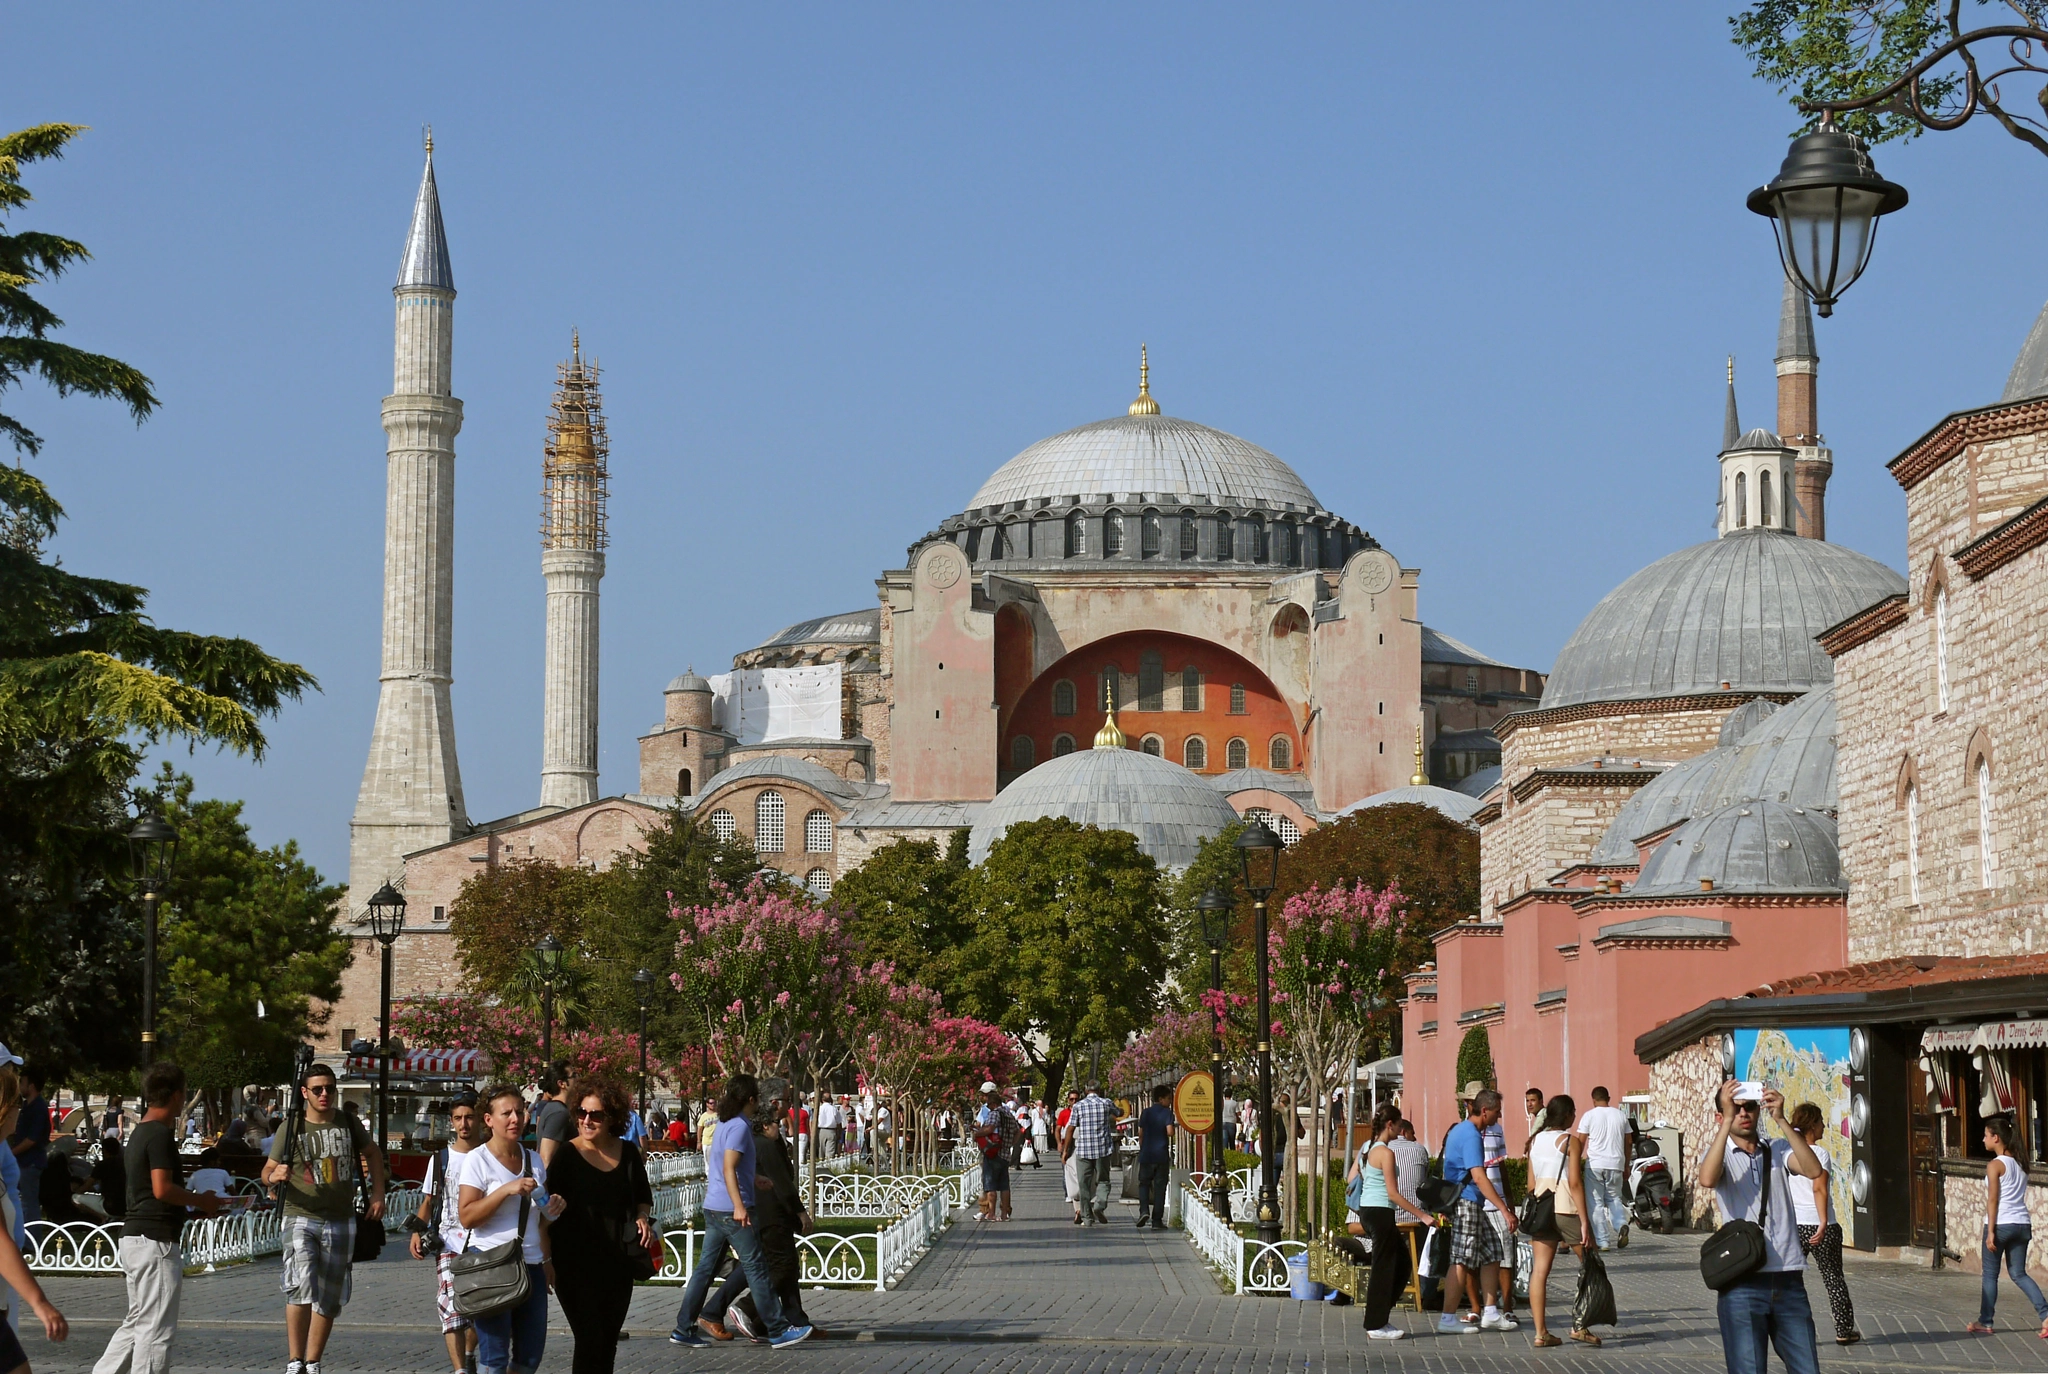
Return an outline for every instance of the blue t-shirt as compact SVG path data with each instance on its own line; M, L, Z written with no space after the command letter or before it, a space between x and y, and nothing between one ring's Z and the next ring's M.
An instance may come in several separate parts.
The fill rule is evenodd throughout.
M706 1211L731 1212L735 1210L725 1182L725 1159L727 1151L737 1151L741 1155L733 1169L740 1192L740 1201L751 1209L755 1204L754 1186L756 1155L752 1122L741 1114L720 1122L713 1132L711 1151L707 1163L708 1182L702 1207Z
M26 1140L31 1143L31 1148L20 1153L17 1160L22 1168L44 1168L47 1161L46 1149L51 1133L50 1109L46 1100L39 1095L23 1105L19 1112L17 1129L10 1142Z
M1170 1134L1175 1118L1172 1109L1162 1104L1155 1104L1141 1113L1138 1124L1140 1136L1139 1159L1149 1161L1163 1159L1168 1155Z
M1449 1132L1444 1149L1442 1161L1442 1175L1445 1180L1463 1183L1458 1196L1460 1200L1480 1201L1480 1190L1470 1180L1470 1171L1486 1163L1481 1131L1469 1120L1460 1123Z

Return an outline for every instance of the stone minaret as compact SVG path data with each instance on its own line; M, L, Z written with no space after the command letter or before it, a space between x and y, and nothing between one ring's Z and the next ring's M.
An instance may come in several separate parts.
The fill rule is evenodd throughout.
M572 332L572 360L558 366L558 385L549 416L544 465L542 568L546 585L542 805L570 808L598 800L599 586L605 567L608 444L595 364L582 361L579 338Z
M456 838L470 829L459 776L451 701L454 461L453 441L463 422L462 404L451 393L452 307L456 295L432 164L432 139L429 133L423 174L396 286L394 389L381 408L387 438L387 489L382 652L379 702L365 771L351 827L349 907L354 916L384 881L402 886L404 854Z
M1817 424L1817 352L1809 299L1803 289L1788 277L1784 284L1776 362L1778 385L1778 430L1784 444L1795 451L1795 533L1818 540L1825 540L1825 492L1832 470L1832 453L1825 446Z

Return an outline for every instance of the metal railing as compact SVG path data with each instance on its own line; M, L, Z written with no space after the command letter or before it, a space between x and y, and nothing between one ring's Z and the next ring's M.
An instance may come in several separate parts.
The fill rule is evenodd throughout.
M192 1218L185 1223L179 1240L182 1265L211 1272L223 1264L244 1262L281 1252L282 1207L236 1207L212 1218ZM120 1275L118 1249L122 1227L118 1221L104 1224L26 1222L24 1258L33 1273L79 1275ZM408 1184L387 1192L385 1219L389 1243L403 1243L402 1220L417 1211L423 1194L417 1185Z
M1289 1255L1306 1253L1305 1242L1288 1240L1268 1243L1242 1236L1210 1208L1206 1189L1194 1192L1176 1182L1169 1185L1168 1205L1181 1213L1190 1242L1232 1285L1233 1291L1240 1294L1286 1294L1291 1291L1286 1262ZM1190 1184L1202 1176L1190 1175Z

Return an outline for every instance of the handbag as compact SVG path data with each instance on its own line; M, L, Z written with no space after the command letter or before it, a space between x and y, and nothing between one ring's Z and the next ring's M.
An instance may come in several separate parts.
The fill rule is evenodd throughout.
M1556 1223L1555 1190L1559 1179L1539 1180L1531 1178L1532 1191L1523 1203L1518 1220L1520 1233L1531 1238L1552 1241L1562 1237ZM1533 1191L1535 1184L1543 1181L1551 1183L1551 1189L1538 1193Z
M490 1316L523 1304L531 1295L531 1279L524 1257L524 1238L530 1214L532 1193L521 1196L517 1228L512 1239L483 1251L465 1250L450 1260L451 1304L459 1315L473 1319ZM521 1178L531 1177L531 1156L527 1154L522 1163Z
M1034 1146L1028 1140L1021 1148L1019 1160L1020 1164L1034 1166L1038 1164L1038 1155Z
M1424 1210L1434 1213L1446 1212L1461 1194L1463 1185L1441 1176L1443 1153L1447 1148L1448 1130L1440 1147L1438 1158L1438 1173L1426 1176L1416 1188L1418 1202Z
M1765 1141L1761 1150L1761 1164L1764 1169L1758 1220L1735 1219L1722 1225L1702 1246L1700 1262L1702 1279L1710 1289L1721 1293L1762 1268L1769 1255L1763 1223L1767 1218L1772 1176L1776 1171L1776 1160L1769 1144Z
M635 1219L629 1215L623 1224L620 1242L629 1274L634 1282L650 1281L661 1269L666 1261L665 1247L658 1222L650 1215L651 1241L641 1244ZM631 1159L622 1158L621 1163L633 1169L639 1177L634 1178L636 1196L639 1182L645 1176L645 1166L640 1152L636 1148Z

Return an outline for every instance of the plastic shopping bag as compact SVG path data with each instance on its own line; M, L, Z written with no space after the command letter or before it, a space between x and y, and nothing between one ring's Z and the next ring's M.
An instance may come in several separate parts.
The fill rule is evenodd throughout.
M1618 1321L1614 1292L1597 1250L1589 1246L1585 1253L1574 1306L1573 1329L1584 1331L1596 1325L1616 1325Z

